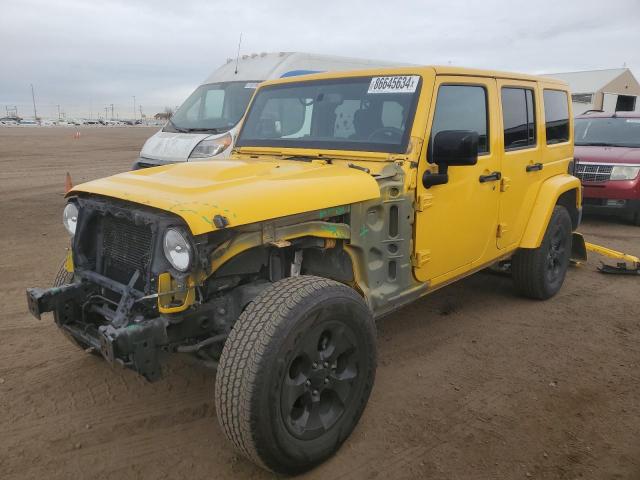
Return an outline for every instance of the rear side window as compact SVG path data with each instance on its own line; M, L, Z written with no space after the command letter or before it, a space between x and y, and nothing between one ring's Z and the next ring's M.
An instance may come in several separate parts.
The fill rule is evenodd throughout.
M567 93L563 91L544 89L544 96L545 125L546 129L546 144L553 144L569 141L569 125L568 102Z
M439 131L452 130L465 130L476 131L479 136L479 154L488 153L488 121L486 91L483 87L472 85L442 85L438 92L431 136L432 140Z
M504 131L504 146L505 150L512 150L530 147L536 145L536 134L534 100L533 91L529 89L508 87L503 87L501 91L502 108Z

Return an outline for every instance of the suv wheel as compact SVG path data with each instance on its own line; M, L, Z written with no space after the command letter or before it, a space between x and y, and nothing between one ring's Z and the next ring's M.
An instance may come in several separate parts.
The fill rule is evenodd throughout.
M540 247L533 249L520 249L514 254L512 262L512 274L516 290L526 297L537 299L547 299L555 295L562 286L570 260L572 236L572 224L570 215L564 206L555 206Z
M216 377L215 400L217 415L224 433L239 451L258 465L278 473L293 474L308 470L331 456L351 433L363 412L372 388L376 366L375 326L369 309L361 297L352 289L334 281L312 276L289 277L274 283L258 295L241 314L225 343Z

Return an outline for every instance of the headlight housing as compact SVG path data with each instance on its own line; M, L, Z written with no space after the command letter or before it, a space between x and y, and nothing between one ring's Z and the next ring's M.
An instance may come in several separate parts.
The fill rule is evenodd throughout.
M178 230L174 228L170 228L165 233L163 241L163 249L166 257L170 264L177 270L181 272L186 272L189 268L191 263L192 251L191 246L183 234Z
M627 166L617 165L619 166L614 166L611 172L610 180L631 180L636 178L640 172L640 166Z
M74 203L70 202L65 206L63 213L63 225L72 237L75 234L76 230L78 215L78 208Z
M227 133L221 137L210 139L205 139L198 143L189 156L190 159L196 159L209 158L218 155L227 149L231 145L232 141L231 134Z

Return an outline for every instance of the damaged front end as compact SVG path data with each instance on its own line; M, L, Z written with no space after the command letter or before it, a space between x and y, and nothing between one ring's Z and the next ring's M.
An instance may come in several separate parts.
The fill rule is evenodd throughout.
M224 228L193 236L183 219L169 212L121 200L93 195L71 197L77 213L67 271L73 271L63 284L49 289L31 288L27 290L28 307L36 318L51 311L59 328L83 349L99 353L110 363L134 370L152 382L162 376L162 365L170 353L183 353L207 367L216 368L225 341L234 323L248 303L270 284L285 277L305 274L325 276L346 283L355 283L350 257L342 246L351 237L348 222L350 207L345 205L231 228Z
M27 299L30 312L38 319L44 312L52 312L58 327L81 347L101 354L109 363L132 369L151 381L159 379L162 373L161 366L168 353L184 348L207 365L215 364L216 350L220 350L230 324L234 309L226 304L232 299L222 296L203 305L196 281L199 273L207 267L200 261L218 244L210 238L213 234L205 235L200 244L185 233L189 230L176 216L123 202L95 197L79 197L72 199L79 213L72 241L72 257L68 263L73 265L72 282L47 289L27 288ZM170 230L182 231L186 240L190 256L182 272L171 264L166 253L166 233ZM201 345L203 341L212 338L218 340ZM222 241L225 235L218 235Z

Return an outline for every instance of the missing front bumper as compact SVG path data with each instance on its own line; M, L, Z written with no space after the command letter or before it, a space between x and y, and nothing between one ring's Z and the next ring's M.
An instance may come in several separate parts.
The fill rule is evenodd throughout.
M134 370L150 381L158 380L162 375L162 364L167 355L167 346L169 342L167 332L167 320L161 317L146 319L140 316L131 319L125 294L116 312L121 312L111 321L106 320L99 324L88 320L85 311L87 301L97 290L97 286L88 282L78 282L48 289L28 288L26 293L29 310L39 320L44 312L54 312L57 324L66 334L71 336L79 344L100 352L109 363ZM128 318L126 322L114 321L124 317Z

